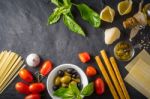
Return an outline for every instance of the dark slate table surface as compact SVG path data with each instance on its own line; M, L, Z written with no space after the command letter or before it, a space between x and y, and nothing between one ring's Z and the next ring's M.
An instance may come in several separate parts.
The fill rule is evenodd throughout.
M115 20L112 24L104 22L102 22L101 28L95 29L86 22L82 20L79 14L76 9L73 9L73 15L75 16L75 20L83 27L87 34L87 37L82 37L68 30L61 20L56 24L47 26L47 19L49 15L55 7L49 0L0 0L0 49L1 51L5 49L14 51L18 53L25 58L29 54L34 52L39 54L42 59L51 59L54 63L54 67L64 63L71 63L80 66L84 71L87 65L93 65L97 68L99 72L98 76L102 77L102 76L94 60L86 64L82 64L79 60L77 56L78 52L87 51L93 56L98 55L100 50L105 49L110 57L113 53L113 49L115 44L120 40L128 40L129 36L129 31L125 30L122 26L122 21L131 16L138 10L138 6L139 0L134 0L133 10L130 14L123 16L119 16L118 12L116 11L116 15ZM112 45L108 46L104 44L104 30L114 26L119 27L122 33L121 38ZM0 99L23 99L25 95L22 95L16 92L14 87L16 82L21 81L21 80L18 76L0 96ZM79 3L83 2L87 4L96 11L99 12L104 6L100 0L76 0L73 2ZM139 33L136 37L131 43L135 44L139 43L140 39L143 39L144 35L148 38L145 40L150 40L150 28L148 27L141 31L144 33ZM147 99L133 88L129 84L125 83L129 93L132 99ZM85 99L111 99L113 98L110 92L108 87L106 85L106 92L101 96L94 94L88 97L85 97ZM128 62L122 62L118 61L120 71L123 78L128 74L124 67ZM117 2L122 0L105 0L105 4L109 5L117 10ZM51 99L46 90L42 95L42 99ZM38 70L38 68L32 68L26 67L34 72ZM136 49L136 56L138 52L139 53L141 49ZM90 78L89 81L93 81L96 77L94 78ZM46 83L46 77L42 82ZM145 0L145 3L150 1L150 0ZM147 51L150 52L150 50L148 47Z

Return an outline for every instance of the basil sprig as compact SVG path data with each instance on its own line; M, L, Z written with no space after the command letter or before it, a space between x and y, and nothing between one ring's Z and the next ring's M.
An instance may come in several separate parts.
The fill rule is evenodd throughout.
M70 1L72 0L51 0L51 2L57 6L51 14L48 19L48 24L53 24L57 22L58 22L62 15L63 17L63 21L66 26L73 32L83 36L85 36L85 33L80 25L78 25L74 19L73 14L72 16L71 10L72 6L76 6L80 13L83 20L84 20L91 24L93 27L98 28L100 25L100 19L98 14L93 10L85 4L75 4Z
M70 30L83 36L85 36L85 34L81 27L69 16L68 15L64 15L63 18L64 23Z
M76 84L70 84L68 88L64 88L62 87L57 90L53 93L53 95L59 97L63 99L82 99L83 96L89 96L93 93L94 89L94 87L93 83L94 82L90 83L86 86L80 91L77 86Z
M82 95L87 96L91 95L92 94L94 90L93 83L91 83L87 85L81 92Z
M90 8L85 4L78 4L77 7L81 15L82 19L88 22L96 28L98 28L100 25L100 20L99 15Z
M48 20L48 23L51 24L56 23L60 18L61 14L65 14L69 12L70 12L70 7L68 6L61 6L63 7L59 7L55 9L54 10L54 11L50 16Z

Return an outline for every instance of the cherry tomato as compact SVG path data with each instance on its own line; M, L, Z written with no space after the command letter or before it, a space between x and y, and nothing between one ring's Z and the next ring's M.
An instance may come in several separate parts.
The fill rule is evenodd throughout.
M98 95L100 95L104 93L105 89L104 83L102 79L101 78L97 78L95 81L95 90Z
M19 73L20 79L21 77L24 81L28 82L32 82L33 81L33 77L31 73L26 69L22 69Z
M17 82L19 83L16 83L15 87L18 92L24 94L29 94L30 93L29 88L30 87L26 84L22 82Z
M88 66L86 70L86 75L90 77L91 77L97 74L97 73L96 69L92 66Z
M25 99L41 99L41 98L40 94L30 94L26 96Z
M46 76L52 69L53 68L52 63L50 60L48 60L44 62L40 70L40 74L43 74L41 75Z
M78 56L81 61L81 62L85 63L89 61L90 61L90 56L88 52L81 52L83 53L79 53Z
M39 93L45 90L45 85L42 83L34 83L29 86L29 91L32 93Z

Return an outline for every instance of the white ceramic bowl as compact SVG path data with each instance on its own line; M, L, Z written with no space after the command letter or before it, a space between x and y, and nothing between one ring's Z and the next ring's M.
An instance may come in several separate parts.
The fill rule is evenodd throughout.
M49 75L48 74L47 83L47 89L49 94L52 98L53 99L61 99L53 95L53 88L52 90L54 78L56 77L58 69L59 70L64 70L68 68L72 68L76 70L79 74L81 78L81 83L82 81L83 89L87 84L88 86L88 81L87 77L83 71L82 69L75 65L71 64L64 64L60 65L53 69Z

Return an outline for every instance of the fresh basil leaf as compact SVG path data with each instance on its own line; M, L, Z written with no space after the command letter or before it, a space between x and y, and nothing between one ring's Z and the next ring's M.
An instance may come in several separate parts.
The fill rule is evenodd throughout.
M57 22L60 18L61 13L60 15L59 10L60 9L56 8L53 13L49 16L48 20L48 24L52 24Z
M70 91L71 89L75 96L81 95L80 94L80 92L76 84L69 84Z
M77 99L82 99L81 95L79 94L77 97Z
M51 2L57 6L61 6L63 4L59 1L61 0L51 0Z
M71 97L69 98L61 98L64 99L77 99L75 97Z
M57 22L60 18L61 14L65 14L70 12L70 6L62 6L64 7L59 7L53 10L55 11L49 16L48 20L48 24L52 24Z
M69 6L63 6L63 9L62 13L64 14L68 14L71 10L71 5L67 5Z
M81 92L82 95L87 96L91 95L93 93L94 89L94 87L93 83L94 82L90 83L85 87L84 88Z
M72 5L71 0L63 0L65 6L66 5L69 6L67 5Z
M67 15L63 15L63 20L65 25L72 31L83 36L85 36L85 34L81 27L69 16Z
M70 11L67 15L71 17L73 20L74 18L74 17L72 13Z
M63 0L64 5L66 6L70 6L70 12L66 14L68 15L72 18L74 18L71 12L72 5L71 0Z
M68 88L64 88L62 87L60 88L53 93L54 96L56 96L60 97L64 99L72 99L74 96L73 92L71 92L73 91Z
M57 6L63 6L63 4L68 6L69 5L73 4L71 2L71 0L51 0L51 2Z
M78 4L77 7L80 13L83 20L87 21L96 28L100 26L100 21L101 23L100 19L99 14L98 14L85 4Z

